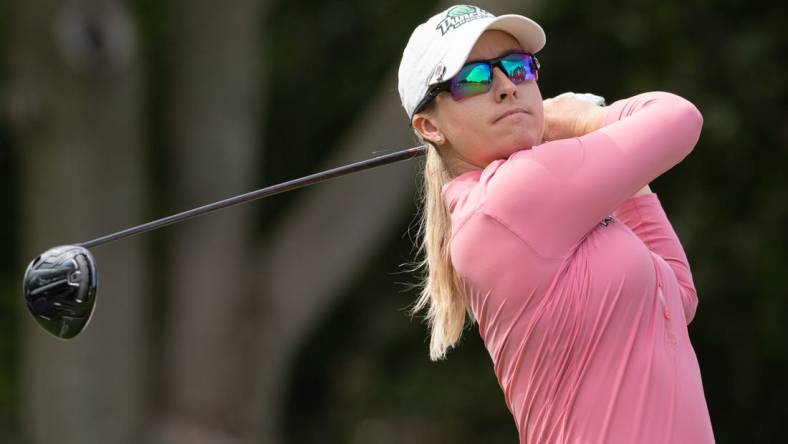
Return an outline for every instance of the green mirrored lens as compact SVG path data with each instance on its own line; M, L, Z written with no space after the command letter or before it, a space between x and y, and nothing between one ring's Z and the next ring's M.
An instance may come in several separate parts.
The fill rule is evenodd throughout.
M491 83L490 66L485 63L480 63L476 64L471 64L464 66L456 76L452 80L451 91L453 98L457 100L476 94L482 93L488 91Z
M489 66L485 64L478 64L471 66L469 71L464 77L463 81L470 83L490 83L490 73Z
M529 80L534 79L534 74L532 68L530 56L523 54L514 54L501 60L501 65L504 69L508 77L515 83L520 83Z

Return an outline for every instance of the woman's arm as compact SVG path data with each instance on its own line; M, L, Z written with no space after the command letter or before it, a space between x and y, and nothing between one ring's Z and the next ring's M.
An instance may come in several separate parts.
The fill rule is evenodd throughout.
M503 222L540 254L547 257L561 257L619 205L686 157L697 142L702 124L702 115L692 103L676 95L664 92L650 92L619 101L605 108L604 126L581 137L554 140L514 154L499 167L489 183L484 211Z
M681 302L687 324L693 319L698 305L698 299L692 276L688 259L679 239L662 207L657 195L646 185L616 208L614 212L616 218L626 225L641 239L648 249L663 259L671 269L680 289Z
M616 113L608 112L607 108L590 102L586 100L580 100L562 95L554 98L548 98L543 101L545 125L544 141L549 141L583 136L615 121ZM652 193L648 183L632 197Z
M664 210L661 205L657 194L651 193L628 199L616 209L614 216L628 226L650 251L662 258L671 269L680 289L681 302L687 324L693 319L698 303L697 293L695 288L689 263L685 251Z

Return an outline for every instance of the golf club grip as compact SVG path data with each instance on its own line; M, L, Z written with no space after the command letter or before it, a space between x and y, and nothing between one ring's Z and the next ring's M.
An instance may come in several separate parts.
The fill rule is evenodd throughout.
M217 210L303 187L337 177L364 170L424 155L427 148L425 144L415 147L361 161L291 180L205 205L107 235L79 244L82 248L90 248L141 233L156 229Z

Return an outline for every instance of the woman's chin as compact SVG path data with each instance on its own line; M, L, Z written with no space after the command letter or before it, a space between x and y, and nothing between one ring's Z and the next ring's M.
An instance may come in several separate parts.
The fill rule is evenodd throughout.
M517 127L509 130L502 138L506 140L505 145L509 147L516 147L517 150L526 149L530 148L541 143L541 134L540 134L532 128L524 127Z
M512 144L513 147L516 147L516 150L521 150L530 149L534 146L538 145L542 142L531 133L527 133L515 139Z

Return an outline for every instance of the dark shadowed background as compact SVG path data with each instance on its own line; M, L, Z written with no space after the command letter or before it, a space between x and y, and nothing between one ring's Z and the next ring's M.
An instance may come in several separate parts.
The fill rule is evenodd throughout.
M75 341L57 341L39 329L23 307L21 280L25 266L37 254L54 245L79 242L220 198L415 144L396 90L396 68L412 28L451 3L430 1L229 0L210 3L185 0L5 0L0 3L0 361L0 443L515 443L516 431L475 326L468 329L460 346L439 364L428 361L426 326L406 314L419 276L411 272L419 161L410 161L278 196L95 249L101 284L92 324ZM705 118L701 140L688 158L652 183L688 254L700 302L690 333L700 366L717 443L780 443L786 415L788 343L788 12L785 3L735 0L633 1L503 0L476 2L497 15L513 11L533 17L547 32L539 85L545 98L567 91L592 92L613 100L652 90L672 91L696 103Z

